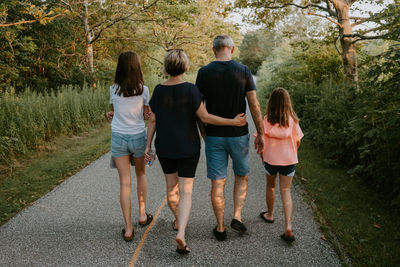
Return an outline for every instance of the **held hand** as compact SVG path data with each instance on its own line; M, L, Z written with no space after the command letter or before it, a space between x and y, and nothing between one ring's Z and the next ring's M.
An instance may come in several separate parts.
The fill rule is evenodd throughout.
M149 120L151 113L152 112L147 112L145 110L143 114L144 120Z
M244 113L241 113L237 115L234 119L235 126L242 126L246 125L246 117Z
M114 113L115 112L111 111L107 113L107 117L109 120L113 120L112 119L114 115Z
M152 159L152 158L149 154L150 150L151 152L151 147L146 147L145 151L145 155L144 155L146 163L147 161L151 161Z
M257 152L257 154L261 154L263 152L265 143L263 134L258 134L256 138L255 137L254 145Z

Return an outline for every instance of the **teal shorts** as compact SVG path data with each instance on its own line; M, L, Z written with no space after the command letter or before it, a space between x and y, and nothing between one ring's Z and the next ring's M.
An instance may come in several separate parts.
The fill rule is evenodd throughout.
M147 138L146 135L146 130L141 133L133 135L123 134L115 132L112 132L111 141L111 149L112 157L116 158L124 156L131 155L135 158L139 158L144 157L144 153L145 151Z
M205 143L205 148L207 163L207 177L212 180L218 180L225 179L227 175L227 169L229 156L231 157L232 161L233 168L235 175L244 176L248 174L250 170L249 163L249 134L237 137L221 137L207 136Z

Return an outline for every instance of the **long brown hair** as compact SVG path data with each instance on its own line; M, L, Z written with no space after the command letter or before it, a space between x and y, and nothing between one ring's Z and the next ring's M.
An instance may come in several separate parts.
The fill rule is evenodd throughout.
M143 75L141 69L139 56L135 53L131 51L127 51L120 54L116 70L115 77L115 83L119 85L119 87L116 92L119 96L123 95L125 97L141 95L143 92L144 81L143 80Z
M283 88L277 88L273 90L268 101L267 110L267 120L272 124L278 123L282 127L289 127L289 121L290 115L297 124L299 120L292 106L290 96L287 90Z

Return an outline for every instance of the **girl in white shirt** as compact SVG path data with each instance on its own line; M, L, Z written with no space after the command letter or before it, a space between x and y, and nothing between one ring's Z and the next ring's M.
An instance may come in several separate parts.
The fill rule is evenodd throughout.
M145 212L147 189L147 184L145 170L144 152L146 147L146 132L144 120L144 114L149 113L149 90L144 84L139 58L137 54L130 51L122 53L119 57L115 77L115 82L110 88L110 102L112 111L107 113L107 117L112 119L112 127L111 148L112 156L118 170L120 181L120 201L125 224L125 228L122 231L123 237L125 241L132 241L134 234L131 215L131 185L130 156L133 156L137 181L137 189L139 208L139 225L143 226L147 225L152 221L153 216Z

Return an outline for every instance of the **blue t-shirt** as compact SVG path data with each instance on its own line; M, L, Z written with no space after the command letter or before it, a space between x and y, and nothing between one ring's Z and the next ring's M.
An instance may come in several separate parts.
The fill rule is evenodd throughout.
M237 114L246 112L246 93L252 90L257 90L251 73L248 67L233 60L228 61L215 61L201 68L198 72L196 83L201 93L204 95L207 111L211 114L230 119L234 118ZM236 137L248 134L248 124L242 126L219 126L208 124L205 128L207 136L228 137Z
M195 85L191 83L186 82L175 85L163 85L159 84L155 88L149 104L156 118L156 134L155 145L157 156L165 158L184 158L191 157L200 152L200 140L197 128L197 117L195 113L203 100L203 96Z

